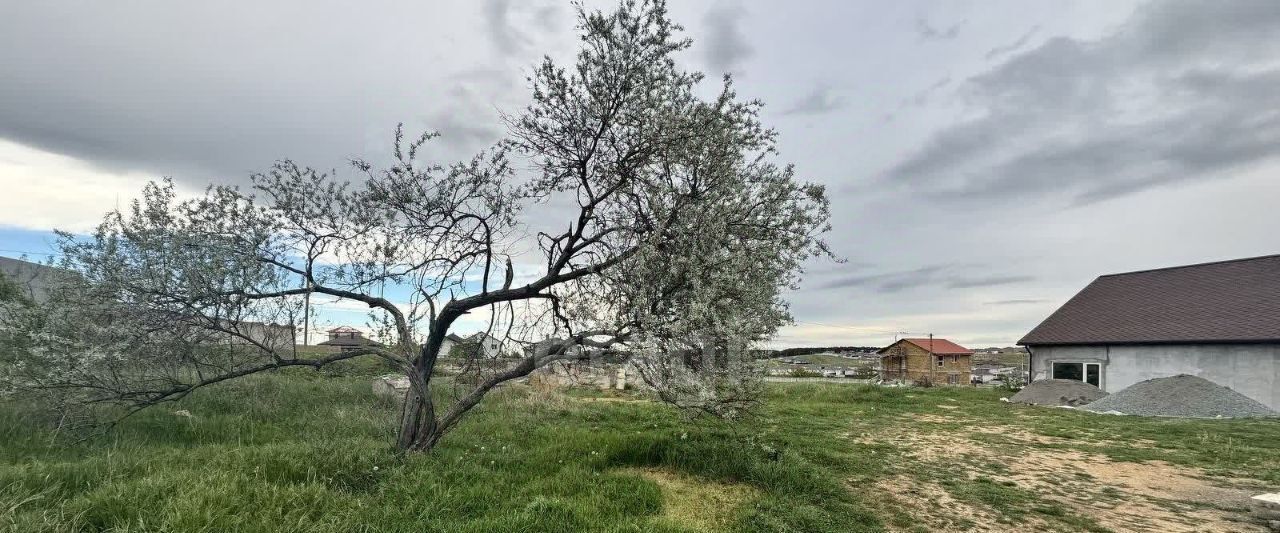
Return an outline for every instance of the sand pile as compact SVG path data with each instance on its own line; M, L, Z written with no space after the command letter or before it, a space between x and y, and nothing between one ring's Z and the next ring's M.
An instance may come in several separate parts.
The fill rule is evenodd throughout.
M1079 406L1087 404L1104 397L1108 394L1097 387L1081 381L1060 379L1046 379L1032 382L1009 399L1009 402L1048 406Z
M1200 377L1183 374L1171 377L1158 378L1140 382L1088 405L1084 409L1095 412L1127 414L1131 415L1200 418L1272 417L1280 415L1262 404L1244 395Z

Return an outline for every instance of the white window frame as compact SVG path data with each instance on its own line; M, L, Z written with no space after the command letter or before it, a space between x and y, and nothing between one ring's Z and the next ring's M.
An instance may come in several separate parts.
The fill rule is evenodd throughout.
M1088 369L1090 365L1098 367L1098 388L1103 388L1104 382L1103 363L1096 361L1074 360L1054 360L1049 362L1049 374L1051 379L1058 379L1055 372L1055 365L1062 364L1082 364L1082 382L1087 383L1088 373Z

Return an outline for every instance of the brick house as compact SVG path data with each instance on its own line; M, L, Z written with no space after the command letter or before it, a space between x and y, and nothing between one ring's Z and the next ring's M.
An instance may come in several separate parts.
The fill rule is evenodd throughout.
M382 344L364 337L362 332L354 328L345 326L341 326L328 331L328 340L318 343L319 346L327 347L333 351L346 352L358 350L367 347L377 347L382 346Z
M879 350L881 379L887 381L903 381L913 383L920 383L958 385L966 385L970 384L972 365L972 351L946 339L932 338L905 338Z

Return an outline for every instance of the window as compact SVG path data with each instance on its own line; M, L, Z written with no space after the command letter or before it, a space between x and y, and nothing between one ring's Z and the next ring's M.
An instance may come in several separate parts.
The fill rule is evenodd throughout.
M1081 381L1100 387L1100 363L1066 362L1054 362L1052 365L1052 377L1055 379L1067 379Z
M954 363L958 363L958 355L952 355L952 362Z
M939 368L943 367L944 360L944 356L938 356L936 366Z
M949 374L948 377L948 384L954 385L959 384L959 375L957 374Z

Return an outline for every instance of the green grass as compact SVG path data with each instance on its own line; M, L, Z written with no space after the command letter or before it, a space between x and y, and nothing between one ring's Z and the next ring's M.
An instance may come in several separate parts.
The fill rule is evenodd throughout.
M1161 460L1274 483L1280 480L1280 423L1252 421L1181 421L1095 416L1063 410L1015 407L997 401L999 392L963 388L907 389L805 384L771 386L763 413L738 425L688 420L670 408L647 402L588 401L598 393L540 394L518 385L495 392L431 454L400 457L391 450L397 407L372 396L367 377L295 372L253 377L200 391L178 403L142 412L103 438L77 443L52 439L44 420L21 404L0 404L0 531L698 531L714 522L734 531L878 531L889 525L908 530L917 518L886 506L876 483L899 474L943 487L956 500L988 510L1010 525L1033 519L1065 532L1100 528L1047 496L973 474L964 464L914 459L911 447L874 437L907 432L953 432L1014 453L1019 445L996 434L970 435L972 419L1013 425L1036 434L1068 438L1066 446L1124 461ZM719 512L713 522L692 520L713 506ZM1124 443L1139 440L1157 444L1137 449ZM179 408L191 412L193 419L172 414Z

